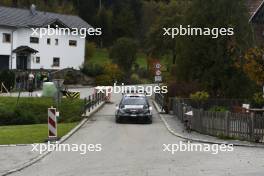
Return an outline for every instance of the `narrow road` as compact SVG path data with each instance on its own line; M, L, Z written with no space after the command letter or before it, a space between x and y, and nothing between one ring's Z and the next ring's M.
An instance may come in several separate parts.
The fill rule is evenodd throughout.
M72 144L102 144L102 152L90 152L84 155L80 155L79 152L53 152L49 155L37 163L19 172L12 174L22 176L263 176L264 172L264 149L236 147L234 152L225 152L214 155L208 152L178 152L173 155L167 152L163 152L163 144L177 144L182 140L169 133L154 110L154 121L152 125L130 124L115 124L114 117L115 105L120 99L122 95L115 95L113 98L115 103L111 104L107 104L98 112L93 116L92 120L87 123L65 143Z

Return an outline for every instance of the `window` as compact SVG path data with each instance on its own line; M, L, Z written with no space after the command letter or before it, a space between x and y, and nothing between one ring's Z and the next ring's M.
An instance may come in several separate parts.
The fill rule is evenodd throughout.
M53 65L51 66L55 67L59 67L60 65L60 58L54 57L53 60Z
M33 43L38 44L39 42L39 38L37 37L30 37L30 43Z
M3 43L10 43L11 41L11 34L5 33L3 33Z
M36 63L39 64L40 62L40 57L36 57Z
M77 46L77 41L75 40L69 40L69 46Z
M55 39L55 45L58 45L59 44L59 40L57 39Z
M47 40L47 44L50 45L51 43L51 39L49 37Z

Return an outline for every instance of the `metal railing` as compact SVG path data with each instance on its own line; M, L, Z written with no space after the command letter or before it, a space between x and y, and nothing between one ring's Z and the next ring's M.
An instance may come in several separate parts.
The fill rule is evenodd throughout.
M164 102L165 104L164 99L164 95L160 93L156 93L155 96L155 100L158 105L159 105L160 109L162 109L163 111L164 107Z
M90 95L84 99L84 112L88 111L89 112L95 108L102 102L106 100L106 94L101 92L99 93L95 93L91 95Z

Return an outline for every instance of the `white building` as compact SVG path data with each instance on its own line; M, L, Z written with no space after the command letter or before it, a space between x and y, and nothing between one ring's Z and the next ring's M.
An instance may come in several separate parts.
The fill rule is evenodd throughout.
M4 7L0 6L0 69L16 69L20 70L35 69L46 69L57 70L67 68L73 68L78 69L83 64L85 56L85 38L81 38L80 36L66 35L60 35L47 36L41 37L33 32L32 28L40 28L50 26L56 26L73 29L74 28L84 28L88 29L92 27L79 17L75 16L36 11L34 5L29 9L23 9Z

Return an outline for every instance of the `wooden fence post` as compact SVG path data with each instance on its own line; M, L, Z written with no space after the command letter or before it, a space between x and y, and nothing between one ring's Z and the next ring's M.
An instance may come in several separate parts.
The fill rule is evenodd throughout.
M228 136L230 135L230 112L227 111L225 115L225 135Z
M255 141L254 128L255 124L254 126L254 114L255 113L251 112L250 117L250 136L252 141Z

